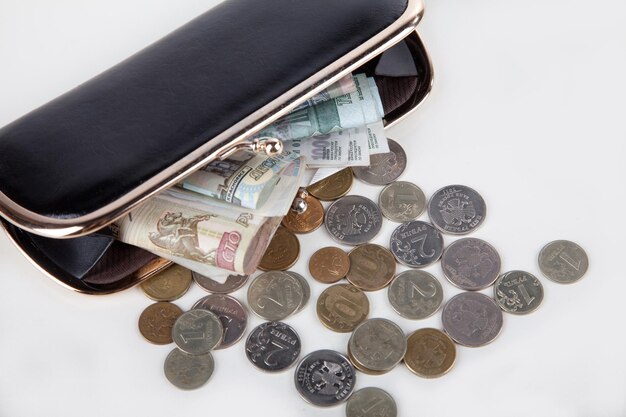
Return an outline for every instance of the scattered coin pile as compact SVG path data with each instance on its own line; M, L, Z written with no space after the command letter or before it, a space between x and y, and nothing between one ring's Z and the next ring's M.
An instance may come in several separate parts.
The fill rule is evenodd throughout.
M295 364L301 354L301 343L297 331L282 321L306 307L311 293L306 277L289 270L299 259L300 245L296 234L313 232L322 225L337 243L354 247L348 252L335 246L322 247L311 256L308 264L311 277L327 286L316 302L317 317L331 331L350 333L345 354L330 350L320 350L307 354L296 366L294 380L297 389L304 399L315 405L328 406L346 401L347 416L396 416L397 408L392 396L379 388L369 387L355 392L356 370L371 375L379 375L389 372L402 361L412 373L425 378L438 378L451 370L457 358L456 344L471 347L485 346L500 334L504 318L503 312L520 315L536 311L543 299L543 285L533 274L521 270L501 271L501 258L493 246L482 239L463 237L445 247L443 235L466 235L478 228L486 218L486 202L474 189L461 185L450 185L435 192L429 200L417 185L397 180L406 167L406 154L400 145L390 139L390 153L372 156L370 167L347 168L309 187L301 194L308 207L303 213L292 212L284 218L261 261L259 268L264 271L250 282L247 293L248 307L266 321L251 331L246 340L245 352L250 362L259 369L270 372L283 371ZM140 316L139 329L146 339L156 344L176 343L176 347L165 360L165 375L175 385L184 389L198 388L210 378L214 365L211 350L229 347L242 337L246 329L247 313L241 302L226 294L244 286L248 277L232 276L223 284L194 273L193 280L211 294L198 301L190 311L185 312L169 302L186 293L193 275L183 268L174 266L141 285L146 295L157 302L147 308ZM435 276L419 269L440 261L443 274L449 283L465 291L448 300L441 310L443 329L419 328L407 336L398 325L387 319L369 318L370 304L366 293L387 288L388 300L393 310L406 319L423 320L439 311L444 301L442 284ZM573 242L558 240L548 244L541 250L538 260L541 273L558 284L577 282L587 270L588 260L584 250ZM377 203L359 195L348 195L355 177L370 184L384 186ZM384 217L400 224L391 234L388 248L370 242L380 231ZM477 291L493 286L493 298ZM397 263L412 268L396 274ZM426 211L431 222L416 220ZM321 201L332 201L325 211Z

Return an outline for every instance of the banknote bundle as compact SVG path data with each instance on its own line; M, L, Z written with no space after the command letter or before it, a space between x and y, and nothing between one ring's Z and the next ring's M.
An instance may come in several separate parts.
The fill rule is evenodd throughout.
M276 156L242 150L224 159L214 161L189 176L179 184L150 199L111 226L112 235L123 242L143 248L161 257L218 280L225 279L230 273L249 274L255 270L282 218L289 210L299 188L329 176L346 167L369 166L371 155L390 152L384 130L382 102L374 80L361 73L346 77L305 101L289 114L262 130L255 137L280 139L284 150Z

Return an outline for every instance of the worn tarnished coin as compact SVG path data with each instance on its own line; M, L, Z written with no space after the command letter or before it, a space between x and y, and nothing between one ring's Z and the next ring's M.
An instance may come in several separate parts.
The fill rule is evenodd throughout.
M476 191L469 187L462 185L451 185L438 190L430 199L428 205L428 212L431 222L440 230L445 233L456 235L461 235L469 233L481 225L485 218L486 214L486 206L484 200Z
M443 288L437 279L432 275L424 271L416 270L409 270L401 273L396 276L391 283L388 289L388 299L393 308L399 315L408 319L417 320L424 319L432 315L438 310L442 303L443 299Z
M422 214L426 206L426 198L422 190L413 183L402 181L398 181L387 185L382 191L379 196L379 204L383 215L391 221L402 223L414 220Z
M190 270L179 265L174 264L168 268L140 284L140 287L146 296L155 301L172 301L177 299L186 293L190 286L192 281L192 276Z
M549 243L542 249L539 255L539 266L541 271L546 277L555 282L563 284L573 283L579 280L587 271L589 262L587 255L583 249L577 244L573 242L565 240L558 240Z
M246 355L253 365L262 370L270 372L277 372L282 371L292 366L299 356L301 349L301 344L299 336L291 326L281 322L266 322L253 329L246 341Z
M364 374L377 376L375 375L382 375L388 372L386 371L377 371L371 370L365 367L358 362L354 357L350 351L350 346L348 345L347 355L350 361L357 370L364 373Z
M488 287L493 284L498 277L501 266L500 256L493 246L483 240L474 238L464 238L456 241L446 248L442 256L441 265L445 276L449 282L461 289L473 291L480 290Z
M396 324L389 320L381 318L373 318L363 322L356 327L349 340L348 344L350 352L355 361L365 368L369 370L381 372L387 372L394 368L403 358L406 352L407 344L405 335L401 328Z
M303 300L303 289L298 279L282 271L268 271L254 278L249 287L247 294L248 304L255 314L262 318L271 321L279 321L289 316L297 311Z
M371 240L377 235L381 228L382 222L382 218L379 207L372 201L362 196L351 195L343 197L330 205L325 216L325 225L332 238L338 242L349 245L357 245L365 243Z
M223 326L217 315L207 310L199 309L194 309L185 313L178 318L175 323L172 330L172 336L173 340L180 349L185 352L194 355L200 355L208 352L218 346L222 339L223 335Z
M317 303L317 314L319 319L325 326L334 331L339 332L350 332L359 324L366 319L369 313L369 301L366 295L359 289L349 284L336 284L324 290L319 297Z
M234 275L236 274L229 275L224 283L219 282L209 277L204 276L192 271L193 279L198 285L209 293L220 294L228 294L237 290L244 286L248 279L248 275Z
M346 276L350 267L350 260L347 254L342 249L335 247L325 247L315 252L311 257L309 263L309 270L313 278L323 283L334 283Z
M454 365L456 358L456 347L452 340L444 333L439 330L431 328L423 328L412 333L407 340L407 351L405 355L404 362L408 369L417 375L426 378L437 378L447 373Z
M199 355L192 355L184 352L177 348L174 348L165 359L164 370L166 378L175 386L181 389L190 390L198 388L205 384L211 376L214 370L214 361L211 353L209 352Z
M318 199L309 194L304 199L307 205L307 207L305 211L301 213L291 210L284 217L281 224L290 231L294 233L301 233L299 234L309 233L320 227L324 219L324 208Z
M236 343L244 334L247 324L248 315L245 308L238 300L231 296L218 294L211 294L200 299L194 304L193 309L202 309L210 311L216 315L222 323L223 331L223 336L221 341L214 349L221 349L226 348Z
M462 345L470 347L478 347L486 345L495 339L500 333L503 323L503 315L502 311L493 299L480 293L474 292L465 292L455 296L447 302L443 309L442 319L444 330L453 340Z
M390 152L386 153L370 155L370 166L352 167L356 177L365 182L375 185L386 185L391 183L397 179L405 170L407 162L406 154L402 147L394 140L388 139Z
M392 253L399 262L407 266L415 268L419 268L427 266L437 261L441 257L444 246L443 236L431 224L421 221L411 221L398 226L392 233L390 241L390 248Z
M286 270L295 264L298 259L300 252L300 246L299 241L296 235L282 226L277 229L275 234L265 252L259 264L258 268L265 271Z
M307 304L310 298L311 294L311 290L307 280L300 274L296 272L292 271L284 271L285 273L290 275L298 281L300 285L303 294L302 299L294 314L300 312Z
M394 276L396 269L396 263L394 258L389 250L379 245L369 243L361 245L349 252L350 268L346 276L347 280L353 285L365 291L375 291L384 288L390 283Z
M330 176L307 187L307 191L313 196L323 201L333 201L346 195L351 189L353 182L353 172L351 168L346 168Z
M140 315L138 323L139 330L143 337L150 342L156 344L167 344L172 343L172 328L175 322L183 312L178 306L168 302L157 302L147 307Z
M494 286L494 297L502 309L507 312L514 314L526 314L534 311L541 305L544 294L543 287L540 281L533 275L524 271L514 270L502 274L497 280Z
M295 374L295 384L298 391L305 400L317 406L331 406L347 400L353 391L356 381L355 369L347 358L343 355L335 351L329 350L319 350L311 353L303 358L297 367Z
M394 400L389 393L379 388L373 387L367 387L354 392L348 400L346 406L346 417L397 417L397 406Z

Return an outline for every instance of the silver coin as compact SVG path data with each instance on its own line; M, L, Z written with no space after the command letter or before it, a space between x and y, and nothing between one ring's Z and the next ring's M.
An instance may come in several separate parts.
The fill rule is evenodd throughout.
M198 355L206 353L218 346L222 339L223 335L223 328L220 320L215 314L207 310L199 309L194 309L183 314L175 321L172 331L172 336L173 340L180 349L185 352L194 355Z
M164 364L164 372L167 379L175 386L181 389L190 390L198 388L205 384L210 378L214 370L214 361L211 353L209 352L199 355L192 355L184 352L175 347L168 355Z
M388 392L376 387L366 387L353 393L347 402L346 407L346 417L397 417L397 406L394 400Z
M443 288L437 279L432 275L424 271L416 270L408 270L397 275L391 283L388 290L388 298L393 308L399 315L408 319L417 320L424 319L432 315L438 310L442 303L443 299Z
M472 238L464 238L456 241L446 248L442 256L441 265L445 276L449 282L461 289L473 291L480 290L488 287L493 284L498 277L501 266L501 260L499 254L492 245L480 239Z
M249 335L246 341L246 355L253 365L262 370L270 372L276 372L284 370L292 366L299 356L301 349L301 344L299 336L291 326L281 322L266 322L256 327Z
M391 221L402 223L416 219L422 214L426 206L426 198L422 190L414 184L409 182L399 181L387 185L382 191L379 196L379 204L382 214Z
M307 401L318 406L331 406L347 400L353 391L356 381L355 369L346 356L335 351L329 350L319 350L311 353L303 358L297 366L294 377L296 388L302 397Z
M455 235L461 235L469 233L481 225L485 218L486 214L486 206L484 200L476 191L469 187L461 185L451 185L438 190L430 199L428 205L428 212L431 222L442 232Z
M478 347L486 345L495 339L500 333L503 323L503 314L501 310L493 299L481 293L475 292L464 292L455 296L447 302L443 309L442 319L444 331L456 342L462 345L470 347Z
M302 303L304 298L303 289L298 279L282 271L268 271L254 278L248 289L247 295L248 303L253 312L260 317L270 321L279 321L295 313Z
M407 342L405 334L399 326L393 322L389 320L381 318L373 318L363 322L356 327L351 336L348 343L348 348L349 352L356 362L368 370L376 372L387 372L397 365L404 357L407 347Z
M247 324L247 313L245 308L238 300L231 296L219 294L212 294L202 298L195 303L193 309L202 309L210 311L217 315L222 324L223 330L223 336L221 341L214 349L221 349L229 347L236 343L244 334Z
M443 251L444 243L441 233L428 223L421 221L411 221L398 226L392 233L390 241L390 248L397 261L409 267L419 268L427 266L437 261L441 256Z
M302 293L303 295L302 300L300 304L294 313L294 314L299 312L305 307L309 300L311 295L311 290L309 285L307 281L301 274L291 271L283 271L290 275L298 280L302 289Z
M248 279L248 275L229 275L224 283L221 283L211 278L192 271L193 278L196 283L207 292L215 294L229 294L239 289L244 286Z
M587 255L583 249L577 244L573 242L565 240L558 240L549 243L542 249L539 255L539 266L541 271L546 277L555 282L563 284L573 283L579 280L587 271L589 262Z
M332 203L326 211L324 223L327 230L333 239L340 243L351 245L358 245L369 242L377 235L381 228L382 222L382 218L380 210L377 204L365 197L353 195L349 195L341 198Z
M391 183L397 179L405 170L407 163L407 158L404 149L394 140L388 139L390 152L386 153L370 155L370 166L351 167L357 178L365 182L375 185L386 185Z
M507 312L514 314L526 314L535 311L540 305L543 299L544 294L543 287L539 280L531 274L524 271L515 270L502 274L497 280L494 287L494 297L502 309Z

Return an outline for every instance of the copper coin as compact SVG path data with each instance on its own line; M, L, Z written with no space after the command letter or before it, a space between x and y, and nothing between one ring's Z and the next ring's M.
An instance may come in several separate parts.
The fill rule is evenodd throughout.
M387 249L379 245L367 243L357 247L351 251L349 255L350 263L350 268L346 276L347 280L355 286L365 291L375 291L386 287L392 280L395 274L396 268L396 263L393 254Z
M190 286L192 281L192 275L190 270L174 263L173 265L149 279L143 282L140 286L146 296L155 301L172 301L177 299L186 293Z
M157 302L147 307L141 314L138 322L139 330L143 337L152 343L161 345L172 343L172 328L178 317L184 313L178 306L168 302Z
M346 168L330 176L307 187L307 191L312 195L322 201L332 201L344 196L350 191L353 181L353 173L351 168Z
M454 365L456 358L456 348L454 342L446 334L439 330L431 328L422 328L412 333L407 340L407 350L404 358L404 362L408 369L417 375L426 378L434 378L439 377L447 373Z
M336 284L325 289L317 300L317 314L319 319L325 326L334 331L339 332L351 332L359 324L366 319L369 313L369 301L366 295L359 289L349 284Z
M290 231L294 233L298 233L303 234L312 232L320 227L324 220L324 208L318 199L308 194L304 199L307 205L307 207L305 211L301 213L291 210L288 213L282 220L282 225Z
M299 241L296 235L283 227L279 227L271 241L262 258L258 267L262 270L266 271L285 270L294 265L299 257L300 249Z
M325 247L315 252L311 257L309 263L309 270L313 278L323 283L334 283L345 277L349 270L350 266L350 260L347 254L342 249L335 247Z

